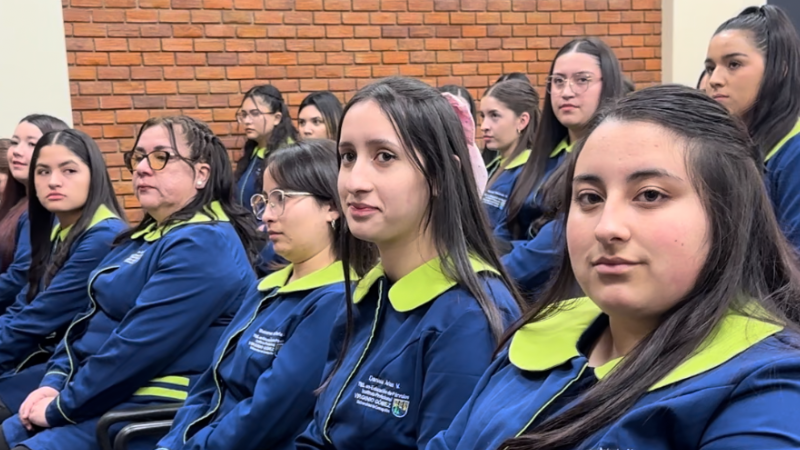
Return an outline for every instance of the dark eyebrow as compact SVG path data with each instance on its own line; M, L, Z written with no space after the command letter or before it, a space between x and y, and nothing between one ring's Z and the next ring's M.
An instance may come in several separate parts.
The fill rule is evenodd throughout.
M167 151L172 150L174 153L175 149L170 146L166 146L160 145L155 147L154 147L153 151ZM141 147L137 146L134 150L134 151L138 151L143 153L147 153L145 149Z
M626 177L626 181L629 183L652 178L671 178L679 181L683 181L683 179L663 169L644 169L642 170L637 170ZM595 174L588 173L577 175L573 179L573 184L583 182L597 185L602 184L601 178Z
M68 160L58 164L58 166L56 167L62 168L68 165L73 164L77 164L77 162L73 160ZM50 166L47 164L37 162L36 167L48 168L49 170Z
M395 143L385 139L379 138L375 138L367 141L367 145L372 147L383 146L396 147L399 145Z
M748 58L748 55L740 52L733 52L735 53L730 53L723 56L722 58L723 60L727 60L736 57L741 57ZM705 61L706 64L711 63L713 63L713 60L711 58L707 58Z

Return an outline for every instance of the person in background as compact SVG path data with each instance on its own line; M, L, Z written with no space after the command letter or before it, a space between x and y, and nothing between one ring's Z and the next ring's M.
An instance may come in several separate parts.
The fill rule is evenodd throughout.
M706 92L712 97L745 122L752 138L759 147L762 159L766 166L766 183L779 222L786 236L800 250L800 147L800 99L797 94L800 90L800 39L795 28L786 13L776 6L766 5L759 7L751 7L721 25L710 41L705 65L708 78Z
M508 240L521 233L507 227L508 201L523 167L531 156L540 117L538 94L531 84L518 80L501 81L487 89L481 101L480 112L482 119L481 128L486 149L498 150L499 156L487 166L489 176L488 187L482 198L483 203L487 211L496 238Z
M347 307L336 319L323 382L310 426L297 438L297 450L318 449L362 450L381 449L422 449L437 432L446 428L490 363L501 332L517 316L519 300L491 244L490 233L472 174L463 129L452 107L439 91L416 79L389 77L364 87L345 107L338 146L340 165L338 188L346 219L346 242L365 241L377 245L381 261L350 290L350 267L361 267L368 254L349 252L343 253Z
M654 450L799 449L800 357L800 268L792 247L782 236L762 181L761 161L745 128L705 94L686 86L649 87L619 100L596 119L568 165L562 212L565 216L563 255L555 280L505 338L509 344L485 375L451 427L432 440L426 450L501 450L632 448Z
M112 241L127 227L123 210L118 203L101 150L89 136L78 130L49 131L38 141L31 158L31 191L28 197L30 225L31 261L27 284L17 296L15 303L0 316L0 394L0 420L5 420L17 411L28 394L37 388L45 373L46 362L75 316L84 311L89 304L86 293L90 275L112 248ZM52 226L54 217L58 225Z
M619 61L611 48L597 37L574 39L560 49L552 63L546 89L542 117L530 157L521 170L508 198L507 209L507 229L513 230L508 251L502 259L510 275L526 292L537 292L549 278L558 258L558 225L554 214L563 186L564 162L574 145L582 136L589 121L602 105L625 96L624 77Z
M11 145L11 139L0 139L0 199L2 199L10 174L9 168L8 157L8 150Z
M475 132L475 123L473 119L473 112L470 111L468 103L470 100L453 94L449 92L442 92L440 87L440 91L447 99L460 119L468 146L471 164L479 195L482 196L485 190L488 179L488 174L483 157L474 140Z
M260 191L261 177L263 173L263 161L266 155L270 151L297 141L298 135L290 117L288 108L280 91L272 85L260 85L252 88L246 93L236 117L239 124L243 129L247 140L243 148L243 156L236 162L235 177L237 181L236 199L239 204L246 205L253 194Z
M327 140L304 140L267 155L263 184L265 192L254 195L255 212L270 228L270 237L278 254L289 261L289 265L254 284L237 315L217 345L212 365L193 388L174 421L170 433L159 442L158 450L228 450L293 449L295 437L306 428L311 419L316 396L314 392L319 385L326 359L334 318L342 306L345 290L342 264L344 220L337 188L338 161L335 142ZM364 259L365 266L354 268L357 275L362 275L376 263L375 251L362 241L353 251L374 256Z
M0 312L4 312L14 301L27 282L28 272L31 260L30 235L30 224L27 211L28 203L27 194L30 170L30 160L38 140L47 132L68 129L68 125L56 117L40 114L33 114L22 119L15 129L7 155L10 177L6 184L0 204Z
M338 132L342 111L342 107L341 103L335 95L328 91L318 91L310 94L304 98L299 107L298 118L298 127L301 139L335 139Z
M16 415L3 421L1 444L33 450L98 450L95 432L99 418L109 410L184 401L190 387L210 365L213 349L256 279L251 265L257 253L253 215L234 201L235 183L227 150L206 124L186 116L151 118L142 125L133 149L124 155L125 164L133 175L134 192L145 214L141 223L117 236L113 248L88 280L88 307L71 322L50 361L37 389L28 395ZM151 437L132 442L131 449L152 450L157 442Z

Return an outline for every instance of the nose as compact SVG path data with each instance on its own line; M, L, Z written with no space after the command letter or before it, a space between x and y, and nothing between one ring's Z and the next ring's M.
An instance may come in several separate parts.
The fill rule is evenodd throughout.
M711 87L716 89L722 87L725 81L721 69L720 71L718 65L711 73L708 78L707 84Z
M576 95L572 87L571 83L567 82L565 86L563 88L561 92L561 95L562 99L570 99L575 97Z
M348 196L356 197L372 190L373 186L371 179L372 173L368 158L359 158L350 167L343 166L339 173L338 182L343 203L347 202Z
M267 204L265 207L261 217L262 222L266 224L275 223L278 219L278 217L270 206Z
M630 229L628 225L627 211L622 202L609 201L608 198L602 206L602 211L595 229L595 234L597 241L606 246L627 242L630 238Z
M481 120L480 128L483 133L485 134L489 129L488 121L486 117L483 117Z
M141 177L147 175L152 175L153 173L152 169L149 164L148 158L143 158L134 168L134 175Z
M53 171L48 178L48 186L52 189L59 187L62 185L62 179L61 175L57 171Z
M23 156L22 149L22 145L27 145L21 142L19 144L10 146L9 149L9 154L13 156L14 157L21 157Z

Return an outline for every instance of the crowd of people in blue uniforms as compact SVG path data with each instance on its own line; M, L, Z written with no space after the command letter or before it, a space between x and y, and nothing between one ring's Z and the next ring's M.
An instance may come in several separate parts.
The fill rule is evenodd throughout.
M363 87L343 107L330 92L312 93L301 105L296 131L281 92L267 84L247 91L236 117L246 138L242 157L232 166L225 146L206 124L186 116L152 118L143 124L125 160L144 218L131 227L118 203L100 150L89 136L48 115L28 115L17 125L8 150L8 177L0 206L0 450L101 449L96 432L104 414L162 405L180 405L168 433L142 433L127 445L134 450L312 449L527 450L583 449L800 449L800 176L800 98L800 39L784 12L773 6L751 7L722 24L711 39L699 88L667 85L632 91L612 50L598 38L577 38L562 46L550 67L542 101L525 74L507 74L486 90L477 108L469 92L455 85L437 90L418 80L393 76ZM483 155L475 144L476 124L484 140Z

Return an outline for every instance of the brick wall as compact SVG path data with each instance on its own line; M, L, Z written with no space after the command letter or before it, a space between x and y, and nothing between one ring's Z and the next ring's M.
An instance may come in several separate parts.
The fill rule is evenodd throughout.
M614 48L626 72L640 87L660 81L661 10L658 0L63 0L74 124L96 138L105 154L118 192L134 221L141 217L120 152L130 149L137 125L153 115L185 113L209 122L237 157L241 144L234 116L242 94L253 85L270 82L282 90L292 108L293 118L302 99L309 91L329 89L346 101L359 88L375 79L396 74L417 77L435 86L454 82L468 87L476 98L501 73L514 71L527 72L541 85L557 48L576 36L597 35Z

